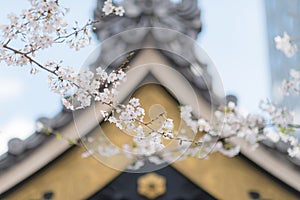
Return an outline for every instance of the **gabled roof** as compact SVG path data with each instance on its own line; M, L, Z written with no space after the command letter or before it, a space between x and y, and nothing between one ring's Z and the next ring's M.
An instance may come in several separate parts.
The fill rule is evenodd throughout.
M200 14L196 0L186 0L181 4L176 4L166 0L127 0L123 2L127 13L125 17L121 18L113 16L105 18L97 26L96 34L102 42L101 53L94 66L118 66L123 56L132 51L139 51L131 66L143 66L135 68L134 73L129 73L127 83L122 86L119 97L121 102L126 99L129 93L150 74L158 80L163 85L168 87L175 95L182 104L188 104L197 109L198 101L202 105L201 110L195 109L195 115L210 116L210 103L219 102L218 95L214 94L212 77L209 72L212 63L206 63L198 53L193 42L201 29ZM35 133L25 141L14 139L9 144L9 151L0 157L0 193L10 188L31 175L46 165L71 147L64 141L50 139L46 142L46 138L52 138L41 134ZM82 132L82 136L88 133L102 121L101 115L96 120L88 117L95 112L92 108L87 109L76 113L76 124L71 122L74 114L64 110L52 119L41 119L40 121L53 129L58 129L67 137L76 139L76 131ZM270 156L270 152L261 147L255 152L250 152L246 146L242 152L265 169L291 186L300 191L300 186L297 181L300 177L299 172L289 163L281 163L279 159ZM98 7L95 12L95 18L100 16L103 1L98 1ZM196 90L196 99L188 97L194 94L192 87L185 83L186 79ZM101 105L96 105L95 109L100 109ZM164 67L164 65L173 66L173 68ZM116 60L115 55L121 56ZM124 34L118 34L124 30ZM158 64L162 67L154 66ZM139 27L139 29L131 29ZM176 30L166 29L171 28Z
M286 188L284 184L280 184L267 173L263 173L263 171L254 164L239 156L230 159L220 154L213 154L208 161L193 158L189 158L180 162L174 163L171 165L196 185L208 192L218 199L248 199L250 194L259 194L262 198L279 199L296 199L297 194L290 191ZM75 147L65 152L60 154L59 158L50 163L23 183L6 193L6 196L0 196L6 199L37 199L41 197L44 192L53 192L55 197L59 199L86 199L113 180L122 172L118 171L106 166L102 163L92 157L84 159L79 155L83 152L83 148ZM154 84L150 84L143 87L133 95L140 98L142 104L146 109L150 107L155 103L159 103L165 107L168 115L178 122L179 119L174 117L179 115L178 106L178 102L165 89ZM96 139L101 129L109 136L113 137L119 141L129 136L108 122L106 122L92 131L90 137L95 133ZM124 159L119 159L119 155L107 158L111 163L115 163L120 167L126 167L126 163ZM91 111L88 115L84 112L86 123L96 113ZM122 196L127 193L121 188L117 194ZM77 120L78 126L83 128L84 124ZM153 79L147 79L147 81L153 82ZM153 76L148 73L147 77ZM186 193L181 195L187 197ZM153 169L157 165L150 167ZM166 181L170 184L170 179Z

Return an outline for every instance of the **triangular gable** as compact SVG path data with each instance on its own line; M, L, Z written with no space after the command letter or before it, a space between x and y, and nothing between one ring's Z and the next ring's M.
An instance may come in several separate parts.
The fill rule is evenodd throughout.
M191 158L171 165L196 185L208 192L218 199L225 199L229 198L246 199L254 192L258 193L264 198L295 199L293 193L288 190L285 186L279 183L274 179L260 170L253 164L239 157L230 159L219 154L211 156L210 160L202 160ZM81 148L76 147L69 150L26 181L9 194L13 196L7 195L5 199L18 199L22 198L29 199L39 198L45 192L53 192L56 199L86 199L98 191L116 178L122 172L114 170L91 157L83 160L79 155L83 152ZM177 108L177 102L166 90L159 86L155 85L149 85L144 87L137 97L141 97L141 100L148 108L151 103L158 101L167 108L168 113L172 118L179 114ZM118 141L123 140L121 137L125 133L120 132L115 126L105 122L101 129L115 137ZM120 166L125 168L127 164L118 158L108 158L115 162ZM96 128L94 133L98 134Z

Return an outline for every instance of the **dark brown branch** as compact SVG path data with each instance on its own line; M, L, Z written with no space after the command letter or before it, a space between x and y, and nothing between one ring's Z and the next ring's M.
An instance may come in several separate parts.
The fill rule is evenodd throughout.
M55 71L53 71L47 68L32 58L25 53L22 52L6 45L3 45L3 48L13 51L16 54L18 54L23 56L27 58L28 59L30 63L34 63L35 64L42 69L48 71L50 73L56 75L54 76L58 76Z

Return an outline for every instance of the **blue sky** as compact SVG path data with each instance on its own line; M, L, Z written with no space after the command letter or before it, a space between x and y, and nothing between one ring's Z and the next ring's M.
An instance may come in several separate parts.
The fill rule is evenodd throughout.
M263 1L259 0L244 1L228 0L224 1L212 0L201 0L199 3L202 13L203 30L198 40L207 52L215 64L222 80L226 93L232 93L237 95L240 102L240 106L249 111L255 111L259 100L269 96L269 87L267 47L265 28L265 21ZM58 96L49 91L47 83L47 73L41 72L34 76L29 74L30 67L9 67L1 62L0 70L0 154L6 151L6 143L10 138L15 137L25 138L33 132L36 119L42 116L51 117L55 115L61 108L60 100ZM46 51L39 55L39 60L45 61L50 59L59 60L63 59L65 64L79 68L89 54L95 48L96 43L78 53L66 47L56 47ZM83 24L87 19L92 18L92 11L95 7L96 0L83 1L61 0L63 4L71 9L68 15L69 24L76 20ZM0 24L6 22L6 15L10 12L18 12L29 5L25 0L11 0L1 4Z
M198 40L207 52L210 57L214 62L222 80L225 92L235 94L238 98L242 108L249 111L257 111L258 103L261 99L270 97L270 84L267 40L265 13L263 0L254 0L248 1L244 0L240 1L232 0L221 1L213 0L200 0L199 4L202 11L203 30Z
M0 154L7 150L7 142L10 138L17 137L23 139L32 133L35 127L35 121L41 116L52 117L60 111L62 107L58 96L50 91L47 82L47 75L43 70L35 75L29 75L30 67L27 66L21 67L6 66L3 62L0 65L0 146ZM41 61L45 62L50 59L57 60L64 60L65 65L73 66L78 69L83 63L92 50L95 48L96 44L93 44L79 52L75 51L63 46L57 46L39 54L37 58ZM80 24L84 24L89 18L92 18L92 11L96 4L94 0L86 1L81 1L75 4L73 0L62 0L63 5L71 9L69 14L67 15L69 24L73 24L76 19ZM1 4L0 24L4 24L7 22L6 15L11 12L19 13L23 8L28 8L29 4L26 0L11 0Z

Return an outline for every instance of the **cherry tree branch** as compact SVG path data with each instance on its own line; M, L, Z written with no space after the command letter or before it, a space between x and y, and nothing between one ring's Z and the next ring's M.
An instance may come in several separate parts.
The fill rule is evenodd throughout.
M35 60L26 53L24 53L11 47L10 47L6 44L4 44L3 47L4 48L14 52L15 54L19 54L19 55L23 56L28 59L30 63L34 63L36 65L40 68L56 76L58 76L55 71L53 71L47 68L37 61Z

